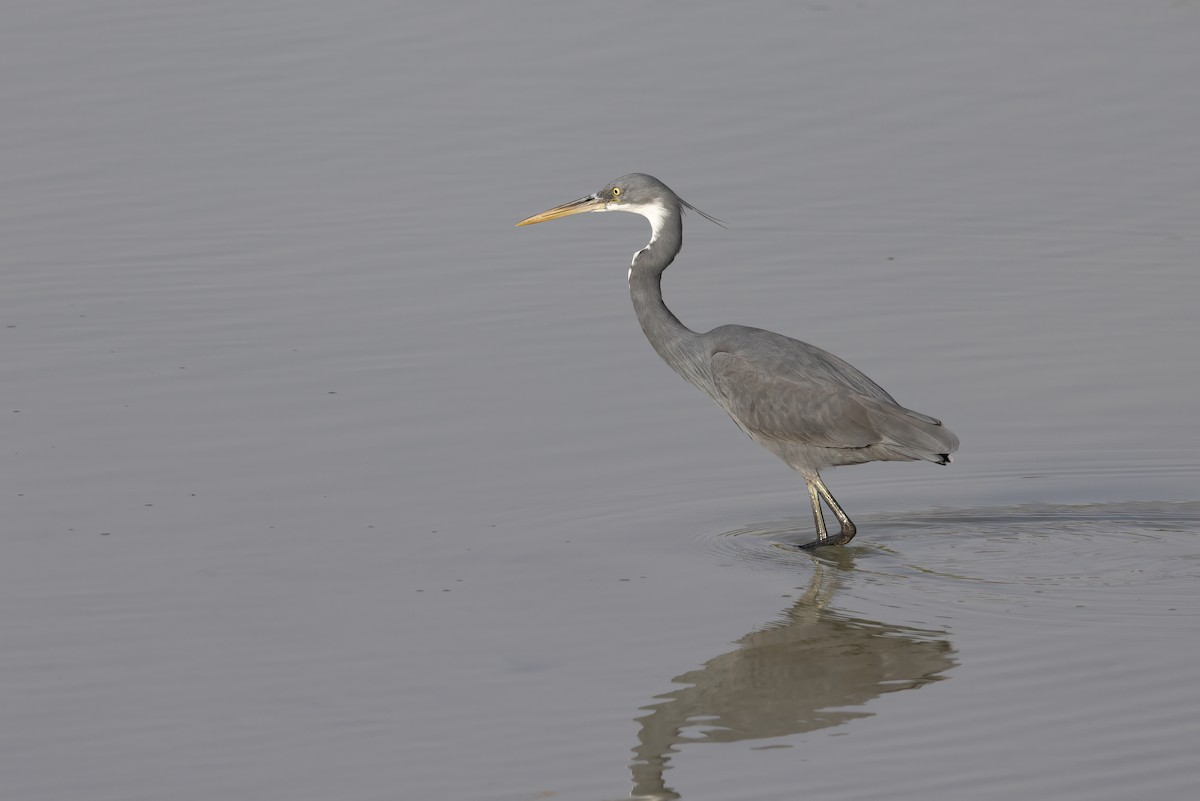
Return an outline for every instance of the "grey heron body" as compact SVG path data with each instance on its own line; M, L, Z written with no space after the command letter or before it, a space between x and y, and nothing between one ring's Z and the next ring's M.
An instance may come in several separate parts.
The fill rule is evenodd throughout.
M821 479L820 468L869 462L924 460L946 465L958 446L958 438L935 418L901 407L884 389L844 360L815 346L770 331L735 325L724 325L705 333L690 331L663 303L661 276L682 248L682 215L686 208L713 219L689 204L652 176L634 173L613 181L600 191L518 222L522 226L584 212L623 211L641 214L651 223L651 240L634 255L629 273L630 294L641 327L656 352L673 370L716 402L749 437L776 455L804 477L813 511L817 539L803 547L847 544L857 530ZM822 502L835 514L841 529L830 536L824 521Z

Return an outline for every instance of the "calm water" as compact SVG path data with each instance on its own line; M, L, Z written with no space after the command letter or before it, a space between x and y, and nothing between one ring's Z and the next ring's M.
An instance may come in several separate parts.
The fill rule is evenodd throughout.
M1200 8L1193 4L1076 2L966 6L952 3L477 5L412 8L393 3L12 3L0 28L0 310L6 455L0 595L0 797L24 799L612 799L629 796L698 799L1193 799L1199 787L1200 437L1197 427L1200 261ZM648 234L633 215L590 216L524 230L511 223L635 170L654 173L730 228L689 218L685 251L666 277L667 301L693 329L734 322L776 329L831 349L871 375L906 405L944 418L964 442L953 466L878 464L831 472L828 483L861 528L854 547L813 557L795 550L811 530L803 484L657 360L635 323L624 286L628 260Z

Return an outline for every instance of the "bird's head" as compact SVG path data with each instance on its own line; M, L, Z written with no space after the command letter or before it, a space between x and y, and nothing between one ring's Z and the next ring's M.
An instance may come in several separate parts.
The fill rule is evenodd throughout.
M722 223L679 198L670 188L653 176L640 173L633 173L614 180L594 193L527 218L516 224L522 226L543 222L585 212L624 211L639 214L649 220L654 232L660 230L665 220L679 216L684 209L692 210L713 222Z

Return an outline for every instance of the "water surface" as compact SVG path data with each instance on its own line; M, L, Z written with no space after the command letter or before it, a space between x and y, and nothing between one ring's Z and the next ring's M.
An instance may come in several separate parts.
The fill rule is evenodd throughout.
M27 799L607 799L635 795L694 799L917 798L1192 799L1199 784L1200 698L1195 688L1200 463L1195 422L1200 283L1200 13L1189 3L833 4L428 5L264 3L13 3L0 34L0 240L5 500L0 586L0 796ZM907 405L945 419L964 442L953 466L890 463L829 472L828 484L861 528L853 548L810 556L793 547L811 536L802 483L655 359L624 297L627 261L648 233L633 215L594 215L521 230L513 222L634 170L652 172L730 228L688 218L685 250L664 281L668 304L694 329L737 321L801 337L851 360Z

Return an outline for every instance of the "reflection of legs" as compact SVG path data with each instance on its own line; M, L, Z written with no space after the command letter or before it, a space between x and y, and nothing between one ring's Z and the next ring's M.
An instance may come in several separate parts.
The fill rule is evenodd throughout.
M818 539L800 547L810 549L823 546L843 545L852 540L856 533L856 528L834 498L819 476L815 475L805 477L813 507ZM820 504L822 498L834 513L840 524L841 529L838 534L831 537L827 533Z

